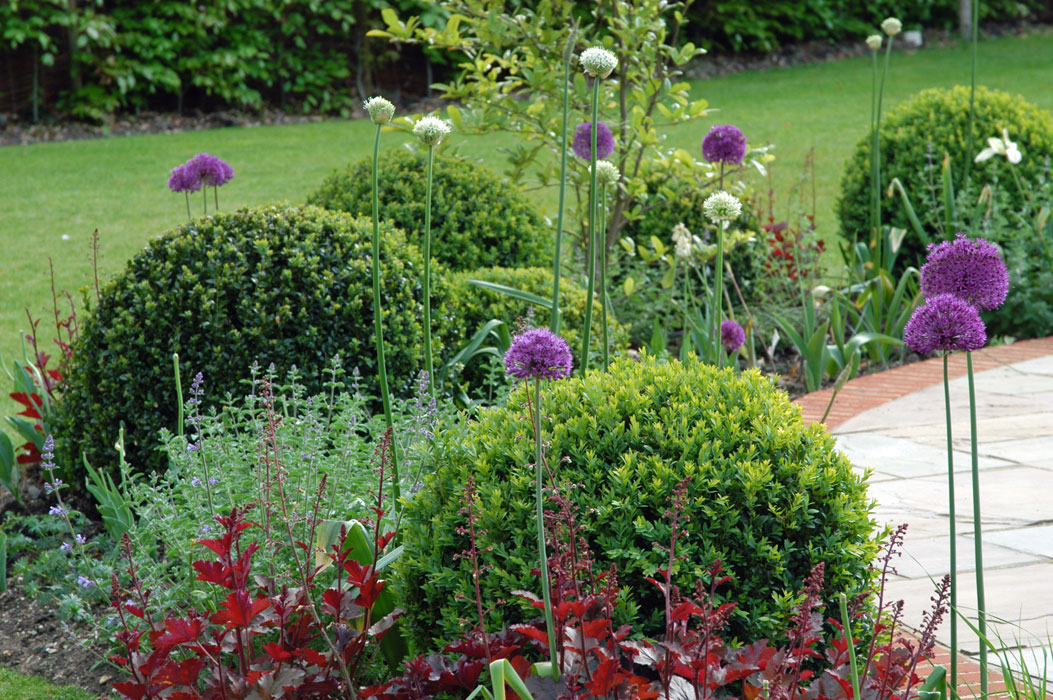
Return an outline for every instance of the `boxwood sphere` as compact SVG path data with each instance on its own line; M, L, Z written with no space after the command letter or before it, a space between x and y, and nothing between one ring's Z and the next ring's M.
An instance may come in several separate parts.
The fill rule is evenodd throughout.
M308 390L321 390L323 368L339 353L346 368L358 367L366 391L375 391L375 357L372 285L372 225L369 220L316 208L267 207L215 215L189 222L151 241L103 291L75 346L68 389L60 404L62 428L56 437L68 464L79 464L80 449L96 467L115 464L113 445L124 423L129 463L139 469L162 468L158 432L162 428L175 429L177 412L172 355L178 352L184 392L197 372L203 373L206 399L220 401L229 393L241 396L253 361L283 372L296 365ZM407 394L421 361L423 307L421 301L422 263L420 252L387 223L381 229L382 286L387 363L393 391ZM442 294L441 267L437 271L437 294Z
M467 270L492 266L522 267L549 264L553 248L552 233L535 209L519 190L489 169L464 157L437 153L434 158L431 221L433 258L454 270ZM401 150L382 153L378 180L380 215L406 231L409 240L422 249L426 198L426 154ZM372 156L334 172L318 190L308 196L308 204L368 216L372 215Z
M662 515L669 509L675 485L688 476L688 524L677 546L674 582L684 591L693 591L697 576L718 557L733 580L726 595L740 604L730 624L730 634L746 641L776 635L783 628L803 579L818 562L825 562L828 604L842 591L857 592L870 583L869 565L877 551L864 481L835 449L833 438L820 426L805 427L798 408L757 371L738 373L693 361L662 363L646 355L640 363L622 357L608 371L544 384L542 406L550 464L561 486L579 484L568 492L587 533L597 572L615 563L618 579L630 591L619 614L650 634L660 631L663 604L658 590L644 579L667 565L670 527ZM466 477L473 475L478 493L476 531L485 531L478 543L486 573L481 580L484 608L494 607L487 620L491 628L533 617L512 593L519 588L539 593L539 580L528 572L537 565L533 491L533 441L527 410L527 391L515 390L507 406L483 413L460 441L447 443L434 471L405 509L404 553L398 564L408 627L423 649L437 638L450 639L463 629L460 619L474 620L470 562L457 554L469 548L461 508Z
M973 152L967 152L968 142L970 87L957 86L952 89L925 89L906 102L889 111L882 121L880 134L882 195L881 200L883 224L904 228L908 231L900 253L900 264L921 266L926 250L908 222L900 197L886 197L886 190L892 178L899 178L910 195L917 214L925 224L929 214L919 207L918 194L925 185L922 179L923 170L928 164L930 142L935 168L932 178L938 188L940 181L940 168L945 153L949 155L956 192L961 190L966 158L971 160L986 146L988 137L1002 137L1003 128L1022 151L1023 159L1015 168L1022 179L1036 178L1044 167L1044 155L1053 152L1053 116L1018 97L979 86L976 91ZM869 203L872 141L872 132L860 141L845 168L837 210L845 237L864 236L869 229L871 207ZM1001 188L1007 190L1010 206L1016 211L1027 204L1025 197L1011 183L1012 178L1005 157L996 156L971 166L971 179L981 186L999 180ZM929 237L936 239L936 227L927 224Z

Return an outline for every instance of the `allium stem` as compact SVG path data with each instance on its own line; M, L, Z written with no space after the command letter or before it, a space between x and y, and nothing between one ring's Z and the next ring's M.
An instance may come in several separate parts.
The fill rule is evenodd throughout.
M971 63L971 79L967 141L963 186L967 187L969 183L973 158L975 151L975 135L974 131L976 82L978 62L978 32L980 0L971 0L972 20L972 33L971 42L972 46Z
M176 392L177 414L177 436L181 438L184 433L184 414L183 395L182 393L178 353L173 353L174 376Z
M190 208L189 199L189 192L185 190L184 195L185 193L186 205L187 209L188 221L192 220L192 216Z
M381 125L377 124L376 128L373 152L372 183L372 209L373 227L372 250L372 270L375 342L377 358L377 370L387 429L394 431L384 349L380 285L380 247L379 224L379 179L378 172ZM394 513L398 518L401 505L400 482L397 457L396 441L392 431L391 457L394 505Z
M601 256L600 267L601 324L602 331L603 365L606 372L609 367L609 353L608 320L607 316L609 300L607 290L607 263L606 246L602 245L599 250ZM600 224L597 238L605 242L606 238L606 186L602 186L601 191Z
M214 192L214 199L215 209L218 213L219 208L218 203L218 186L214 186L213 188Z
M426 176L425 236L424 241L424 281L423 285L424 307L424 323L425 327L424 344L426 370L428 374L430 396L435 399L435 390L432 345L431 307L431 213L434 147L429 145Z
M881 186L880 169L880 142L879 138L884 87L889 65L891 49L894 37L889 35L886 45L886 50L884 64L880 79L880 84L877 95L877 103L874 121L874 140L872 148L872 163L874 219L874 232L878 254L878 267L883 269L884 263L884 238L882 233L880 197Z
M563 101L561 137L560 185L556 229L555 248L553 274L553 296L550 329L553 333L559 334L561 321L560 312L560 296L559 292L561 273L561 247L564 223L568 140L567 136L569 111L569 77L570 65L572 61L571 54L575 40L576 31L572 28L563 56L564 73L563 78Z
M723 368L723 348L721 342L722 305L723 299L723 277L724 257L723 253L724 233L727 225L727 221L721 220L718 228L714 286L711 296L712 303L713 349L716 359L717 368Z
M599 78L594 76L593 81L592 118L590 158L590 204L587 251L588 257L588 276L586 305L583 334L581 358L581 376L584 377L588 369L593 300L595 289L595 272L597 228L597 137Z
M842 593L839 596L839 605L844 638L849 658L851 686L853 691L853 698L858 700L862 697L860 689L859 675L855 650L855 642L851 627L851 621L848 611L846 594Z
M207 187L202 186L203 199L204 215L207 215Z
M541 377L535 379L534 394L533 419L535 442L536 481L536 517L542 590L549 648L554 680L559 680L559 669L556 653L555 631L553 619L544 524L543 489L543 453L540 402Z
M982 550L980 494L978 460L976 408L973 365L971 352L966 352L969 395L973 513L973 524L977 593L978 630L981 641L980 648L980 671L981 697L988 697L988 672L987 649L986 610L984 588Z
M950 675L951 681L950 688L957 690L957 658L958 654L957 619L957 569L956 546L956 516L951 409L949 389L948 364L949 352L943 352L944 389L946 422L948 467L948 494L950 549L950 603L951 607L950 626L951 667Z

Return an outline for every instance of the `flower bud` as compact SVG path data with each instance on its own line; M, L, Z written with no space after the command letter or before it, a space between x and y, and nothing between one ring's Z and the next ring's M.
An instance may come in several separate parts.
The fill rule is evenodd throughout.
M387 99L380 97L373 97L365 101L364 106L374 124L382 125L391 121L395 111L394 105Z
M886 35L892 37L900 33L902 29L902 24L900 20L890 16L881 23L881 28Z
M417 121L413 129L413 133L417 136L424 145L431 146L439 145L444 137L450 133L451 129L450 124L439 118L430 116L426 116Z
M871 50L876 51L880 49L882 45L883 40L880 34L873 34L868 36L865 41L867 45Z

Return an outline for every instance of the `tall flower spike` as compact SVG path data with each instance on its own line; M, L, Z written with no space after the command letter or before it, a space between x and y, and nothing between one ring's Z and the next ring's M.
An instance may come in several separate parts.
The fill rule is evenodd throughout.
M704 212L708 218L714 222L729 222L737 219L740 214L742 209L740 201L733 195L725 191L720 191L710 195L705 201L703 205Z
M925 297L929 298L943 294L952 294L983 310L996 309L1004 303L1008 290L1008 273L1006 265L997 246L983 239L970 239L963 233L958 233L954 240L930 245L927 261L921 268L921 286Z
M747 139L741 130L733 125L714 125L702 141L702 154L709 163L720 163L738 165L742 163L747 149Z
M395 110L394 105L388 100L382 97L374 96L365 101L364 106L374 124L382 125L390 122L393 117Z
M435 146L440 144L444 137L450 133L451 127L449 123L439 118L431 116L425 116L416 122L413 129L413 133L417 136L424 145L431 146Z
M976 307L964 300L951 294L941 294L928 299L926 304L915 309L904 330L904 343L919 354L929 354L938 350L946 352L959 351L970 351L982 348L986 342L986 330Z
M570 376L572 369L572 355L566 341L546 328L536 328L517 335L512 340L511 345L504 358L507 373L519 379L539 378L544 379L558 379Z
M572 144L572 149L576 155L586 161L590 160L591 150L592 123L586 122L577 126ZM612 154L614 149L613 133L608 125L598 120L596 132L596 150L598 159L606 158Z
M580 56L580 62L587 73L594 77L604 78L608 77L618 65L618 61L614 54L607 50L599 47L592 47L584 50Z

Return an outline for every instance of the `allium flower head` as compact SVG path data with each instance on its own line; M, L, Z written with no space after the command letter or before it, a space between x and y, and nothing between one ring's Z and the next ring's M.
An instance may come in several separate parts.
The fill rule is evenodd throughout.
M733 125L714 125L702 141L702 154L709 163L721 163L738 165L742 163L747 149L747 139L739 128Z
M898 18L890 17L881 22L881 28L884 33L890 37L892 37L900 33L902 29L902 23Z
M513 337L511 345L504 358L507 373L521 379L539 378L544 379L557 379L568 377L572 370L572 356L568 345L564 339L544 327L526 331Z
M880 34L872 34L867 37L865 41L867 45L871 50L876 51L880 49L884 40Z
M382 97L374 96L365 101L364 106L374 124L382 125L390 122L393 117L395 110L394 105L388 100Z
M941 294L927 299L926 304L915 309L904 330L904 341L908 347L921 354L928 354L938 350L948 352L961 350L966 351L981 349L986 344L986 330L976 307L964 300L951 294Z
M984 149L975 157L974 162L979 163L987 160L996 155L1000 155L1006 157L1009 162L1014 165L1020 163L1022 159L1022 155L1016 143L1010 141L1007 129L1003 129L1003 138L992 137L988 139L988 147Z
M195 192L201 189L201 179L193 172L188 163L184 163L171 170L168 185L169 189L173 192Z
M613 164L605 160L598 160L596 164L597 176L597 181L601 186L612 185L618 182L620 175L617 167Z
M413 131L423 144L429 146L434 146L439 145L444 137L450 133L451 127L449 123L439 118L431 116L426 116L418 120L414 126Z
M572 144L573 150L577 156L585 160L590 160L591 149L592 123L587 122L577 126ZM596 142L597 159L606 158L612 154L614 149L614 141L612 132L609 126L603 122L599 120L596 133Z
M741 204L737 197L723 190L712 194L706 199L703 205L704 212L709 219L715 222L729 222L734 220L740 216L742 208Z
M735 321L730 319L722 322L721 327L721 344L729 354L739 349L745 341L745 332L741 325Z
M223 185L233 177L234 173L233 168L223 160L207 153L202 153L195 156L185 164L189 177L197 177L201 185L217 187Z
M937 244L930 244L927 259L921 270L921 287L926 299L943 294L952 294L982 310L996 309L1004 303L1008 290L1008 273L1006 265L997 246L983 239L970 239L963 233L958 233L955 239Z
M585 71L594 77L605 78L617 67L618 61L615 55L609 51L600 47L591 47L583 51L579 58L581 64Z

